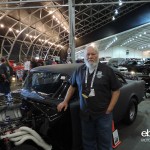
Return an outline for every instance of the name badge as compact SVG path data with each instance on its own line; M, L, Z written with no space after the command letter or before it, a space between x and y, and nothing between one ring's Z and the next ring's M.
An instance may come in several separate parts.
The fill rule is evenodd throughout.
M89 96L90 97L96 96L95 95L95 90L93 89L91 89Z

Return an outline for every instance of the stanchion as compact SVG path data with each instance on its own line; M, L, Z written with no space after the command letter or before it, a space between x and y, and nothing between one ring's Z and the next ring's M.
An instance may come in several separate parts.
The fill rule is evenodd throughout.
M113 150L114 149L120 145L121 143L120 139L119 138L118 130L116 129L115 128L114 121L112 121L112 138L113 142L112 140L113 145L112 143Z

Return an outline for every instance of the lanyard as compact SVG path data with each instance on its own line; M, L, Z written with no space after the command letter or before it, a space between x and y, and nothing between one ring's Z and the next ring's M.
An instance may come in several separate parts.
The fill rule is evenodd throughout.
M97 70L97 67L99 66L96 66L92 79L90 88L91 87L92 89L94 81ZM86 87L87 87L87 83L88 73L88 67L86 67L86 71L85 82Z

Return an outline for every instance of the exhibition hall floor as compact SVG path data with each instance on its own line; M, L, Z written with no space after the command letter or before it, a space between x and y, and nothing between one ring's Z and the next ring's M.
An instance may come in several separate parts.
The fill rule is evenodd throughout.
M144 99L144 101L139 104L138 107L138 112L137 117L135 121L132 125L126 126L122 124L120 124L117 126L119 134L119 137L121 141L121 144L115 149L118 150L150 150L150 96L147 97L149 98ZM145 131L144 134L145 137L144 137L140 134L144 131Z
M122 123L116 126L116 127L118 130L119 136L121 143L116 149L117 150L150 150L150 95L149 93L148 98L145 98L138 106L138 112L137 117L134 123L128 126ZM21 88L21 84L19 83L16 83L12 84L12 91ZM141 132L145 131L144 134L145 137L142 137Z

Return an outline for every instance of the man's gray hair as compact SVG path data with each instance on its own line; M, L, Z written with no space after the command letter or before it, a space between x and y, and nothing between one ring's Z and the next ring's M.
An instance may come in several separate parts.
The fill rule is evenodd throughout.
M99 54L99 52L97 46L87 45L85 48L84 53L84 57L86 55L88 47L89 48L93 48L96 53Z

